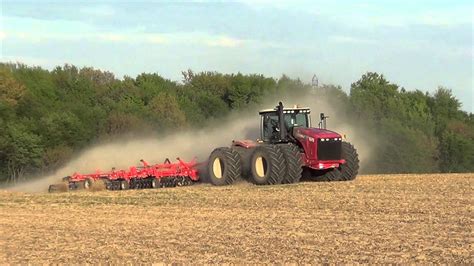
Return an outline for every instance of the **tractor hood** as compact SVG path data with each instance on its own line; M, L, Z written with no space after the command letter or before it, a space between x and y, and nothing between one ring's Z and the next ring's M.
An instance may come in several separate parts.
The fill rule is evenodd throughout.
M310 165L314 165L318 163L319 168L321 161L332 161L341 159L340 153L341 141L341 135L335 132L329 130L317 128L294 128L293 132L293 136L298 140L304 149L305 153L306 163Z
M339 138L342 136L341 135L333 131L317 128L304 128L300 127L302 128L295 128L294 132L294 136L297 138L301 138L301 136L310 137L315 138L313 139L324 138Z

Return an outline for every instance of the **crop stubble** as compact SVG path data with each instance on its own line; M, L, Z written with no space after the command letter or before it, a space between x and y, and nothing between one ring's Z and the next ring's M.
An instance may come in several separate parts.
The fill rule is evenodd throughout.
M215 187L208 185L152 190L143 190L28 194L12 192L0 192L0 263L95 263L100 262L123 263L129 262L236 263L276 263L293 262L306 263L329 262L400 262L473 263L473 194L474 174L426 174L422 175L361 175L355 182L319 183L305 182L293 185L259 187L243 182L229 187Z

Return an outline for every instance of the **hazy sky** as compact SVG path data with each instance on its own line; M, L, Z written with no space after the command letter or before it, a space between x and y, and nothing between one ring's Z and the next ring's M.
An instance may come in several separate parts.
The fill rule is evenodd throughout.
M380 0L376 1L240 1L227 2L209 1L180 2L170 1L10 1L2 0L0 34L1 46L1 61L18 61L50 68L66 63L82 66L90 66L114 72L119 78L125 75L133 76L142 72L156 72L167 78L181 81L181 71L189 68L197 71L208 70L231 73L260 73L278 78L283 73L310 83L312 75L317 72L320 82L338 84L348 91L351 84L367 71L375 71L383 74L390 80L410 90L415 89L433 91L439 86L449 87L462 102L464 110L474 112L473 77L473 1Z

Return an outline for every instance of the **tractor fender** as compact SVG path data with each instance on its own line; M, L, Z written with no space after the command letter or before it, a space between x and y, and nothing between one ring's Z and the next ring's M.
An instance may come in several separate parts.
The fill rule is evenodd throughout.
M233 140L232 142L232 146L236 146L245 148L246 149L250 149L255 147L256 145L257 147L257 142L256 142L252 140Z

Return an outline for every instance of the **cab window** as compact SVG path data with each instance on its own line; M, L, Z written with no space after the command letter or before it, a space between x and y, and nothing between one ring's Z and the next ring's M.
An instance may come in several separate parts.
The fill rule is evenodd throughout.
M276 138L278 138L279 131L278 116L275 114L265 114L263 117L264 121L263 122L263 140L267 141Z
M308 123L307 114L299 113L291 113L289 114L285 114L285 121L287 128L298 126L308 127Z

